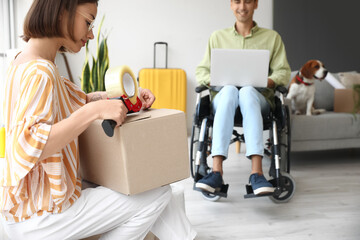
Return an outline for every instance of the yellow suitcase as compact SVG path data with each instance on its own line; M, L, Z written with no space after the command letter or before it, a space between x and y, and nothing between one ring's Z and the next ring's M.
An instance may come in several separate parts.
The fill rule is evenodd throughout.
M186 112L186 107L187 85L186 74L184 70L180 69L171 69L167 68L168 44L165 42L154 42L154 68L145 68L140 70L139 75L139 86L142 88L146 88L151 90L157 99L151 107L157 109L161 108L176 109L181 111ZM166 49L166 68L156 68L155 64L156 62L156 46L160 44L165 45Z

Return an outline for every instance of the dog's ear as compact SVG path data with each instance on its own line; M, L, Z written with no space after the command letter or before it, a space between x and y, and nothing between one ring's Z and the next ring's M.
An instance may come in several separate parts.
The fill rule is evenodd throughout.
M303 66L300 71L303 77L304 76L306 78L311 79L313 78L313 74L314 74L312 66L313 61L311 60L309 61L303 65Z

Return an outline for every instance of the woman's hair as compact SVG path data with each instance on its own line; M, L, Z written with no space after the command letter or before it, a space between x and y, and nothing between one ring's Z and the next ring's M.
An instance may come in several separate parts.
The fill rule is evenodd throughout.
M27 42L31 38L39 38L64 37L60 23L60 17L66 10L68 13L68 17L69 17L67 26L68 32L72 40L74 40L74 30L73 28L75 15L77 6L82 4L89 3L93 3L98 4L98 0L34 0L25 18L23 29L22 39ZM62 48L61 50L66 50Z

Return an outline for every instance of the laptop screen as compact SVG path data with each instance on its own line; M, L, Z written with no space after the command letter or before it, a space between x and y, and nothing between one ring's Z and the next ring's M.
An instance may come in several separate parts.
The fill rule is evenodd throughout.
M212 49L211 55L210 84L214 86L219 86L232 85L241 87L244 86L263 87L267 87L267 82L269 71L269 57L270 53L269 50L240 49Z

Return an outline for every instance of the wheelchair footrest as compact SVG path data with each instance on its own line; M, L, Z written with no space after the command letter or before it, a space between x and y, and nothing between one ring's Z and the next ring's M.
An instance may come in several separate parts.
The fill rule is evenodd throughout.
M193 186L193 190L199 191L207 194L213 194L213 195L222 197L227 198L227 194L229 186L229 184L223 184L220 190L221 191L215 191L214 193L210 192L207 191L196 187L196 181Z
M273 193L269 193L257 195L256 196L253 192L252 186L247 184L246 186L246 190L247 194L245 195L244 196L245 199L250 198L255 198L269 196L273 196Z

